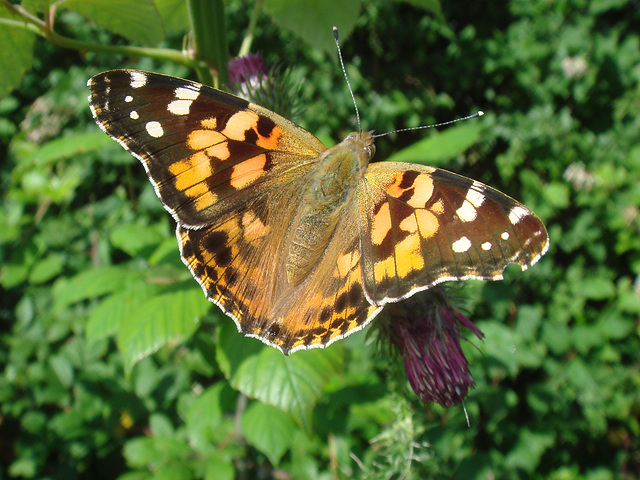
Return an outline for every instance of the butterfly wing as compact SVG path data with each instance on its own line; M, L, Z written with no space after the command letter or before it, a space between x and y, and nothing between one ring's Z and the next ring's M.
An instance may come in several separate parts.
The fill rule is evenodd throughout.
M357 209L349 209L351 219L338 225L319 263L303 281L292 286L287 280L284 266L292 235L291 228L308 181L306 176L315 166L318 155L327 148L310 133L270 111L229 94L181 79L138 71L114 70L95 76L89 81L91 110L100 127L142 162L159 198L175 219L182 258L202 287L207 297L234 319L239 330L287 353L300 349L326 345L361 327L381 309L368 303L364 293L360 263Z
M327 148L310 133L275 113L227 93L189 81L163 75L133 70L111 70L95 76L88 82L91 92L89 99L93 115L100 127L142 162L160 200L176 221L187 227L201 228L212 220L233 211L256 195L262 194L290 179L298 178L314 165L315 157Z
M289 227L295 210L286 206L299 204L303 184L282 189L278 194L267 195L256 199L227 217L198 230L179 227L177 232L183 259L203 288L208 299L219 305L235 322L244 335L255 337L287 354L302 349L325 346L361 328L380 311L381 307L372 305L367 301L362 284L358 230L352 227L358 222L357 209L350 209L352 221L339 223L318 265L298 284L288 282L284 266L291 234ZM274 231L283 233L275 236Z
M511 263L519 264L523 270L535 263L549 248L548 234L542 222L526 207L504 194L486 185L441 169L398 162L382 162L370 164L359 193L363 279L367 296L373 304L380 305L401 299L444 281L472 279L493 280L501 279L504 268Z

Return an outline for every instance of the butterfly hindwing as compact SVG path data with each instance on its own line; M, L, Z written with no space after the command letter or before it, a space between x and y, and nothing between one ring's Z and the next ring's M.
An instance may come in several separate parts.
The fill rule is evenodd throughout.
M411 294L447 280L479 279L496 280L502 278L503 269L510 263L517 263L524 269L536 262L548 247L548 237L544 225L531 211L518 202L490 187L462 176L443 170L425 166L397 162L380 162L369 165L365 179L366 194L360 195L362 224L364 228L362 239L364 282L369 300L378 305L405 298Z
M178 228L177 233L183 259L203 288L207 297L232 317L243 334L256 337L286 353L303 348L323 346L361 328L380 311L380 307L371 305L364 293L360 262L359 235L353 225L358 221L356 210L344 214L353 217L351 222L341 222L327 246L327 251L313 271L297 284L288 283L280 267L286 262L286 252L293 233L290 228L295 210L285 210L282 205L300 204L299 192L304 190L299 184L261 196L234 213L201 229Z

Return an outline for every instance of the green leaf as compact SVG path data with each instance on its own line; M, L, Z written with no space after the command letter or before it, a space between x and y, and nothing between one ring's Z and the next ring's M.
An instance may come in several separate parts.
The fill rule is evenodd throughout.
M40 167L50 165L62 159L74 158L81 154L97 150L114 142L109 137L100 131L90 133L79 133L51 140L43 144L31 153L25 162L28 166L32 162Z
M9 21L24 22L18 18L14 16L2 5L0 5L0 70L2 73L0 76L0 98L4 97L11 91L20 85L23 75L31 66L33 59L33 50L35 34L18 24L12 25L2 23L5 18Z
M230 390L226 381L218 381L193 401L184 414L184 420L187 431L187 437L191 445L198 450L205 451L211 444L222 440L219 436L220 431L219 424L224 420L222 402L222 396L225 388Z
M53 291L54 301L53 312L57 313L72 304L79 301L97 297L112 292L126 288L127 283L138 281L140 277L140 273L123 267L103 267L101 268L86 270L69 279L63 278L57 281L54 285Z
M543 196L546 202L557 208L565 208L570 205L569 188L565 183L555 182L551 182L543 187Z
M64 387L69 388L73 385L74 375L73 368L68 358L62 355L55 355L50 358L50 364L58 379Z
M401 3L407 3L423 9L428 11L434 14L437 18L443 19L441 5L439 0L395 0Z
M477 325L485 335L484 340L483 351L486 352L485 362L490 362L490 364L500 367L505 370L510 375L514 375L518 372L519 360L518 356L521 345L521 339L513 330L496 322L483 322Z
M144 249L157 246L165 237L164 224L145 225L141 224L126 224L115 228L111 233L110 240L114 247L121 249L128 254L133 257L140 253ZM172 239L174 244L175 247L175 239Z
M15 264L5 264L0 267L0 284L6 289L12 288L18 285L27 279L29 272L29 267L28 265L13 263Z
M166 34L175 33L179 33L186 32L189 28L189 23L186 2L183 0L155 0L155 4L162 19L162 20Z
M117 344L123 355L125 371L128 375L135 363L169 343L180 343L190 337L198 327L201 318L210 308L211 304L207 301L199 287L193 286L193 281L187 286L174 285L171 292L154 297L135 308L123 321L119 334Z
M409 162L439 166L444 164L452 158L465 152L468 148L479 140L483 128L480 122L472 119L461 124L447 129L417 142L410 146L405 148L394 154L387 160L392 161L396 161Z
M334 56L336 51L332 30L333 26L338 27L341 40L346 39L354 28L360 12L360 2L353 0L324 0L320 2L313 0L266 0L265 5L273 17L274 21L281 27L291 31L312 46L323 49Z
M40 261L35 263L29 275L29 282L33 284L41 284L46 282L56 276L61 272L64 265L64 259L62 255L56 254L51 254Z
M544 452L554 444L554 432L536 432L526 429L522 429L519 434L519 439L514 448L511 449L505 460L505 465L511 469L522 469L529 473L534 472L539 463Z
M131 467L145 468L157 459L157 454L154 443L154 439L149 437L137 437L127 442L123 450L124 456L127 460L127 464Z
M211 455L206 461L206 468L204 480L233 480L237 478L233 462L229 459L219 458L215 455Z
M243 433L248 443L266 455L273 466L277 466L282 456L291 446L294 437L294 433L296 426L294 421L285 413L274 407L257 402L253 402L244 413L242 417L242 427Z
M297 352L289 357L285 356L277 349L263 345L256 340L240 335L232 323L228 321L221 323L219 330L219 347L215 354L221 369L225 374L233 387L250 397L258 399L263 403L274 406L293 415L306 429L310 429L312 408L319 397L326 382L340 371L344 354L338 343L326 349L315 349Z
M130 316L132 312L149 299L157 297L158 286L149 284L141 280L138 282L131 282L126 289L115 293L104 299L93 310L87 321L86 330L86 336L89 343L92 343L107 337L117 334L123 322Z
M605 272L602 272L602 275L598 276L584 278L580 286L579 293L586 298L597 300L603 300L614 297L615 289L614 283L605 276Z
M76 11L92 21L134 42L144 45L155 45L164 39L162 20L153 0L138 0L134 1L126 0L69 0L63 3L63 7Z

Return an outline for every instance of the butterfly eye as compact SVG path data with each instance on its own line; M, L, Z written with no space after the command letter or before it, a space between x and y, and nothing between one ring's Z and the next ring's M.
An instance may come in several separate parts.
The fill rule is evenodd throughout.
M370 159L375 155L376 149L375 145L373 144L372 144L365 147L365 151L366 151L369 158Z

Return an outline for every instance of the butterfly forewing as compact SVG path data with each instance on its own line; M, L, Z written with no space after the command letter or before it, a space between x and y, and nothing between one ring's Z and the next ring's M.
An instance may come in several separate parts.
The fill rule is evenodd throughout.
M310 162L326 147L313 136L299 127L274 113L234 96L197 83L162 75L130 70L113 70L95 76L88 82L91 88L90 103L96 121L103 129L142 162L162 202L177 221L186 226L201 227L211 220L234 210L252 197L278 185L273 179L302 175Z

